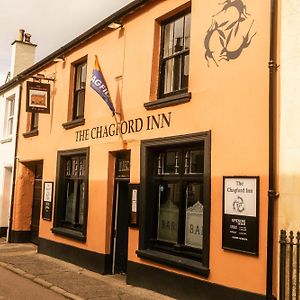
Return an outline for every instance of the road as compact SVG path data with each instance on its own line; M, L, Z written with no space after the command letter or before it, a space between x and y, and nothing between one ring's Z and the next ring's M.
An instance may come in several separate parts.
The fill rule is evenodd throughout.
M25 278L22 277L4 268L0 267L0 299L19 300L66 300L66 298Z

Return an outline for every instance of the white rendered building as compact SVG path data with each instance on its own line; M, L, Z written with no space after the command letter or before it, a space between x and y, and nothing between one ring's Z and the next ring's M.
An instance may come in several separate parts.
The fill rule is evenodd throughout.
M9 215L12 191L15 158L17 138L18 115L20 96L20 84L13 84L15 76L17 75L34 63L35 50L36 46L30 42L30 34L24 32L24 30L20 30L18 39L12 43L12 50L11 67L9 75L11 80L7 81L8 88L0 94L0 236L6 236L9 223Z

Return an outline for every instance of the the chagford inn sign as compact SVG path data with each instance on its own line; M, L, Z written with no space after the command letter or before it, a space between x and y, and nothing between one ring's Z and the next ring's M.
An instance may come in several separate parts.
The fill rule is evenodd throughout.
M171 112L166 113L168 114L163 113L155 115L146 116L145 118L139 118L121 121L118 127L116 123L112 123L108 125L102 125L91 128L80 130L75 132L76 138L76 142L98 139L120 135L120 133L123 135L133 133L140 132L144 130L149 131L149 130L165 128L166 127L170 127L171 123Z

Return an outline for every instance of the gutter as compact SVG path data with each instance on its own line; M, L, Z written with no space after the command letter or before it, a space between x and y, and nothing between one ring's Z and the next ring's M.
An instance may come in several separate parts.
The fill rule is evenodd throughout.
M9 81L0 87L0 93L5 92L13 86L25 80L34 74L38 72L38 70L43 68L52 63L54 59L65 54L85 42L92 38L103 30L107 30L107 26L114 22L120 22L126 17L136 12L135 11L149 3L153 0L136 0L133 1L116 12L103 20L94 26L68 43L52 53L32 66L20 73Z
M14 159L13 172L12 185L12 189L10 203L9 220L7 238L7 242L13 242L11 238L11 237L13 218L14 197L15 191L16 171L17 167L17 163L18 157L17 158L18 145L19 129L21 106L22 90L22 86L20 83L19 90L18 108L17 121L15 140L15 144Z
M277 70L278 66L276 62L277 60L277 32L278 10L278 0L271 0L270 32L269 76L269 179L268 202L268 215L267 248L267 262L266 285L266 299L276 299L273 295L273 269L274 247L274 203L278 196L275 190L276 186L276 171L277 163L276 159L277 137L276 123L277 119L277 107L276 103L277 99Z

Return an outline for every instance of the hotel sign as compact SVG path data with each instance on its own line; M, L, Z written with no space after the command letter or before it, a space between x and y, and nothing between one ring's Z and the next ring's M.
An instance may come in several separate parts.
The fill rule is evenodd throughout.
M50 84L45 84L38 82L33 82L27 81L27 89L26 108L26 112L39 113L45 113L49 114L50 112Z
M258 255L258 248L259 232L258 228L259 210L259 177L223 177L223 219L222 242L223 249L232 250L251 254Z

